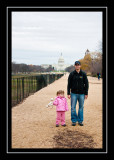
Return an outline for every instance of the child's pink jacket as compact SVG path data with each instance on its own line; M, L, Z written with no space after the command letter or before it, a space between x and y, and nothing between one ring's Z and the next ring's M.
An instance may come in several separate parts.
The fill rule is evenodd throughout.
M53 104L54 105L56 105L56 111L68 111L69 109L68 108L67 99L64 97L57 96L54 101Z

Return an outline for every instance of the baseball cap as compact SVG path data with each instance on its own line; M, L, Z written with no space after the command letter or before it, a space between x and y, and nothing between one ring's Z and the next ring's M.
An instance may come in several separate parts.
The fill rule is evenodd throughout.
M75 61L75 66L77 64L81 65L80 61Z

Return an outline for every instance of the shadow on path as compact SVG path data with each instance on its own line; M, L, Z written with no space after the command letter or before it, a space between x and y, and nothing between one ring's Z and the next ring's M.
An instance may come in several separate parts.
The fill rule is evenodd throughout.
M82 133L78 131L75 131L67 130L66 129L62 131L58 131L58 133L53 137L55 144L55 148L78 148L76 149L81 148L92 148L90 149L94 148L95 143L92 137L93 136L87 135L89 134Z

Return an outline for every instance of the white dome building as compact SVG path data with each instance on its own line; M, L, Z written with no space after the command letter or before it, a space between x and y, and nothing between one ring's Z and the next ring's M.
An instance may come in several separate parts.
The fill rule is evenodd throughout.
M64 70L65 68L64 61L64 59L61 52L61 55L58 61L58 70Z
M58 64L54 64L53 66L55 70L60 71L64 71L66 67L71 66L67 64L66 65L64 59L61 52L61 55L59 59L58 60Z

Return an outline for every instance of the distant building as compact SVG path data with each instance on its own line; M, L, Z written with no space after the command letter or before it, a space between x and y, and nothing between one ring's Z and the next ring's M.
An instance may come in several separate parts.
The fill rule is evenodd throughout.
M93 59L97 58L97 56L99 52L96 51L92 52L87 49L85 53L85 57L87 54L90 54L91 58Z
M85 55L89 54L91 52L87 49L85 53Z
M66 64L65 65L65 61L62 55L62 52L61 55L58 60L58 64L51 64L53 65L47 64L42 64L41 67L46 69L50 67L53 67L55 69L53 70L60 71L64 71L65 69L66 68L72 65Z
M66 68L70 66L69 64L65 64L64 58L63 57L61 52L61 55L58 60L58 64L55 64L51 65L55 68L53 69L59 71L64 71L65 69Z
M50 67L52 67L52 65L48 64L42 64L41 67L46 69Z

